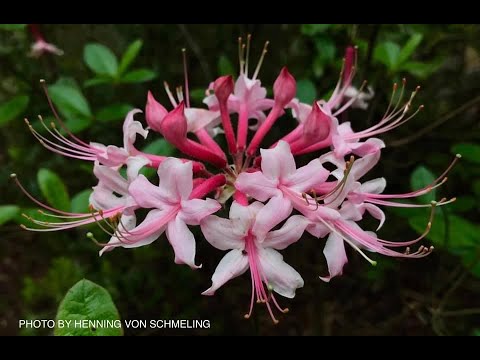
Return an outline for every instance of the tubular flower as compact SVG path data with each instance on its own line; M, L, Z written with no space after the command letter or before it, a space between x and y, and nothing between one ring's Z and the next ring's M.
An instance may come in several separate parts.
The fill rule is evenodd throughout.
M258 77L266 52L267 42L253 75L249 70L250 39L248 35L246 45L239 39L239 77L221 76L209 84L203 102L208 108L195 108L190 104L186 54L183 50L184 86L177 86L175 96L165 82L164 87L170 102L168 108L156 100L151 91L146 94L145 117L147 128L136 118L142 110L134 109L128 113L123 124L123 145L119 146L84 142L71 133L56 113L43 81L44 89L57 122L48 126L39 118L49 137L43 135L27 122L32 133L44 147L58 154L94 163L93 173L99 179L90 198L91 213L78 214L52 208L33 197L13 174L14 181L31 200L46 210L41 211L51 222L25 216L36 225L25 229L36 231L58 231L94 223L109 235L109 241L100 244L90 232L87 236L102 247L100 255L117 247L132 248L151 244L164 233L173 249L176 263L199 269L196 260L196 240L190 227L199 226L207 242L217 249L228 251L218 265L212 277L212 286L202 294L212 295L230 280L250 270L252 292L247 319L252 315L254 302L264 303L274 323L279 322L273 310L288 311L280 306L274 293L290 298L305 284L300 274L284 261L279 251L300 242L305 231L310 234L325 256L329 274L320 278L327 282L343 273L347 258L346 243L372 264L377 263L365 253L375 253L392 257L421 258L431 253L434 248L423 245L411 251L411 247L423 240L431 229L436 208L453 202L444 198L425 205L405 201L428 193L445 182L447 174L458 160L458 155L441 176L428 186L405 194L385 194L386 178L364 179L380 159L385 143L377 137L409 121L422 107L410 114L418 86L405 102L405 80L400 88L394 84L390 102L383 116L371 126L362 130L354 130L355 123L345 122L344 112L351 107L364 107L369 95L363 93L365 82L358 90L352 86L356 68L356 47L348 47L340 77L329 99L316 99L312 104L301 103L296 97L296 80L286 67L276 70L279 74L273 85L273 98L269 98ZM423 234L406 242L383 239L375 233L386 224L385 206L431 208ZM186 157L177 158L141 152L134 146L138 134L147 140L159 133ZM269 136L285 118L287 108L299 123L292 131L274 139ZM373 217L380 225L373 231L363 229L358 222L367 216ZM159 184L139 172L144 166L156 168ZM300 164L296 155L314 154L308 164ZM229 211L229 219L214 215L222 206ZM216 141L221 133L225 136L225 147ZM126 176L122 175L122 167L126 167Z
M201 222L201 229L207 241L213 246L221 250L230 250L219 263L212 277L212 286L202 293L206 295L213 295L215 291L231 279L240 275L250 269L252 289L251 299L249 312L244 316L248 318L252 315L255 297L257 302L266 304L268 310L274 322L278 322L272 311L273 306L284 313L289 309L282 309L273 295L273 291L288 298L294 298L296 288L303 288L304 282L300 274L284 261L282 255L276 250L282 250L300 239L309 221L301 215L290 216L288 220L280 229L272 231L272 227L256 222L257 219L272 218L268 223L274 224L286 219L288 215L278 213L259 202L244 206L234 201L230 208L230 220L224 219L213 215L206 218Z

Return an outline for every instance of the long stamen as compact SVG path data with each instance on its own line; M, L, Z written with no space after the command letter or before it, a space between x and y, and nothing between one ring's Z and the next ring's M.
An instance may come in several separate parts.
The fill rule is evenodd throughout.
M247 37L246 51L245 64L245 74L248 78L249 59L251 42L251 34L248 34Z
M336 193L337 193L336 197L327 203L324 203L324 205L327 205L332 203L335 202L342 193L344 189L355 160L353 154L350 158L350 160L346 162L346 168L344 171L344 176L342 179L333 190L328 193L323 195L317 199L321 200L325 200L328 197L332 196Z
M176 92L179 103L180 102L184 101L183 89L182 86L178 86L177 88L176 86Z
M36 204L46 209L55 213L57 213L65 215L76 215L73 213L67 212L53 208L41 202L33 197L23 186L18 179L17 175L13 172L10 176L10 177L25 195Z
M186 54L186 49L184 48L182 49L183 61L184 70L185 84L185 95L186 107L189 108L190 106L189 90L188 73L187 63Z
M257 77L261 68L266 54L267 54L268 50L269 41L266 41L260 57L253 75L252 79L255 80Z
M72 138L79 143L87 147L89 146L89 145L80 139L75 136L68 128L62 120L58 114L49 95L48 89L46 85L46 83L44 79L40 79L40 83L46 96L48 102L54 116L61 126L67 133Z
M343 112L347 109L356 101L362 96L362 93L364 89L367 84L367 82L365 79L362 83L362 84L358 90L357 94L348 101L339 109L333 114L331 115L336 116L337 116Z
M96 156L91 153L86 153L82 151L74 150L76 149L67 148L52 141L46 138L35 130L28 120L24 118L24 120L32 134L39 142L42 146L51 151L59 154L64 156L76 158L83 160L95 160Z
M349 244L354 249L361 254L361 256L365 258L371 265L376 266L377 262L369 258L360 248L347 238L340 232L338 231L328 223L324 220L321 218L318 219L332 232L336 234Z
M238 39L238 51L239 61L240 75L244 74L243 73L243 62L242 45L242 39L240 36Z
M178 105L177 101L176 101L174 96L173 95L167 82L165 80L164 82L164 88L166 92L169 99L169 100L174 108L176 108Z
M74 143L65 137L60 133L55 124L56 123L52 121L50 124L53 131L46 125L42 116L38 114L38 118L40 122L50 135L62 143L70 147L69 149L74 150L78 150L84 153L89 153L96 156L96 151L90 147L86 147L82 145ZM30 125L26 118L27 125Z

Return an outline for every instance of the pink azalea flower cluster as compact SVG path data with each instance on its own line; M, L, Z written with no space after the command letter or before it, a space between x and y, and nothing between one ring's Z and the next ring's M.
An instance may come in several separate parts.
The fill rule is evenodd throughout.
M163 107L149 91L145 111L146 127L135 117L142 111L137 109L129 112L123 125L123 146L105 145L93 142L86 143L69 132L52 107L62 131L53 125L49 127L39 118L49 136L44 136L27 122L32 133L44 147L58 154L95 163L93 171L98 181L90 198L91 212L83 214L66 212L49 207L28 194L14 174L13 179L33 201L47 210L43 215L52 217L53 221L30 220L42 228L26 228L35 231L60 231L95 222L111 236L108 243L101 244L101 254L119 247L129 248L149 245L164 233L175 253L175 264L186 264L195 270L202 266L195 260L196 240L189 227L199 226L204 237L213 247L226 252L212 276L212 286L202 293L211 296L228 281L249 271L252 291L249 311L244 317L251 317L254 302L265 304L273 322L279 321L273 311L288 312L277 301L274 293L292 299L297 289L303 287L304 281L299 273L284 261L281 250L300 241L305 233L311 234L308 241L317 241L325 256L329 273L319 278L326 282L341 274L347 261L346 243L374 265L367 253L377 253L392 257L419 258L429 254L434 247L419 246L415 251L409 249L426 236L431 227L435 207L449 203L455 199L416 205L399 201L424 195L445 182L447 174L456 161L457 157L443 174L427 187L403 194L383 194L387 181L383 178L364 181L364 177L380 159L385 142L375 137L404 124L419 111L410 112L418 88L404 101L405 81L398 95L395 83L390 105L382 118L369 128L355 132L349 122L340 123L337 117L352 106L364 107L369 95L351 85L355 70L356 50L349 46L339 81L329 99L306 104L296 99L296 80L284 66L273 85L273 98L267 97L267 91L258 78L266 47L254 72L250 73L248 65L249 39L246 45L240 47L240 73L235 82L232 76L221 76L209 85L204 100L207 108L190 107L187 76L185 76L185 93L180 86L175 95L164 85L172 107ZM425 232L417 238L400 242L383 239L358 224L365 216L371 216L379 221L378 231L385 222L384 206L431 208L431 216L426 222ZM139 151L135 146L136 136L156 138L160 135L175 146L186 158L165 157ZM273 127L282 127L282 116L289 110L299 124L282 138L274 142L266 137ZM158 180L152 182L139 172L144 167L157 168ZM297 167L295 155L314 154L314 159L304 166ZM226 138L227 152L215 141L219 136ZM228 218L215 215L222 207L229 208ZM146 216L139 221L138 209L148 209Z

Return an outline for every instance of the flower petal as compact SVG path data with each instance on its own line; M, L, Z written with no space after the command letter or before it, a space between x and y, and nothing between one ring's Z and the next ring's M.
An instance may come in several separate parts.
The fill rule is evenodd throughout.
M127 115L123 124L123 133L124 149L129 153L131 152L134 143L136 139L136 135L138 134L145 138L146 138L148 134L148 130L145 130L140 122L134 120L134 115L143 111L136 109L132 109Z
M385 147L385 143L381 140L376 138L369 138L368 140L362 143L357 143L351 146L352 150L354 154L362 157L369 154L373 154L378 152L383 148Z
M382 152L378 151L373 153L366 155L359 159L356 159L353 165L351 170L351 174L355 180L358 180L371 170L378 162Z
M144 175L140 175L129 185L128 191L133 198L140 207L145 208L161 208L165 205L171 205L171 194L165 192L163 188L160 188L150 183Z
M211 111L206 109L196 108L185 108L184 113L187 120L187 126L188 132L195 132L199 130L204 128L215 120L219 118L220 114L219 111Z
M126 201L126 196L118 197L113 194L113 191L101 183L94 187L89 199L89 204L93 206L93 208L97 209L106 210L124 206Z
M364 182L360 187L359 192L362 193L380 194L384 191L386 186L386 182L385 178L379 178Z
M199 225L202 219L218 211L222 206L216 201L212 199L208 199L204 200L200 199L193 199L191 200L183 200L181 203L182 210L179 213L180 218L184 221L189 225Z
M265 205L260 202L256 201L251 204L247 206L243 206L236 201L233 201L230 208L229 217L234 223L239 225L243 229L243 233L247 233L252 224L253 224L258 213Z
M158 174L160 181L159 187L164 193L169 194L171 201L178 202L183 199L187 199L191 193L193 188L193 179L192 162L187 162L183 163L181 160L174 158L168 158L162 162L158 170Z
M281 139L273 149L262 149L260 150L262 158L261 165L263 174L269 179L275 180L280 179L287 179L289 175L294 174L296 167L294 158L291 152L289 144Z
M106 166L100 165L96 160L93 171L95 175L98 179L100 184L105 187L121 195L126 195L128 192L128 184L127 180L122 177L117 170Z
M300 192L310 191L313 188L323 183L328 179L329 173L322 165L319 159L314 159L306 165L296 170L294 174L290 175L287 180L284 184L294 190Z
M282 221L286 219L291 213L293 208L290 201L282 196L284 195L280 195L272 198L258 213L256 217L255 222L252 228L252 232L257 237L257 241L262 242L269 231L278 224Z
M111 167L122 165L125 163L129 155L127 151L123 148L118 147L114 145L110 145L105 147L103 152L98 152L97 157L102 164Z
M242 172L237 178L235 185L236 188L246 194L260 201L265 201L274 196L279 194L280 192L277 187L278 181L269 179L260 171L257 172L249 173Z
M285 249L287 247L291 244L299 240L303 234L306 228L310 223L310 221L304 217L300 215L295 215L290 217L282 227L278 230L272 231L267 234L263 243L262 242L262 246L272 248L279 250Z
M283 296L289 298L294 298L296 289L303 287L304 281L298 272L285 262L283 260L283 256L275 250L268 248L259 248L259 259L261 268L268 282L268 286L272 287L274 291Z
M386 217L383 211L377 206L373 204L368 203L364 203L364 208L376 219L380 222L378 228L377 226L377 231L382 227L385 221Z
M239 249L244 249L245 243L243 239L246 234L244 232L242 228L238 226L238 222L212 215L202 220L200 227L205 238L211 245L220 250Z
M243 274L249 267L248 256L243 255L241 250L236 249L227 253L222 259L219 263L212 277L212 286L201 294L210 296L214 295L215 291L227 282L232 279Z
M175 215L175 211L171 209L160 210L158 209L153 209L147 213L146 217L139 225L132 229L127 232L124 232L124 235L127 239L127 241L134 242L146 242L150 241L151 242L160 236L164 232L168 222L172 220ZM149 239L153 238L153 240Z
M202 267L195 265L195 258L196 246L195 239L192 233L188 228L184 221L177 216L176 218L168 223L166 234L168 239L174 250L175 254L175 260L174 260L176 264L188 264L191 268L196 269Z
M329 276L319 278L327 283L334 277L342 274L344 265L348 262L345 250L344 243L343 239L339 235L335 233L331 233L327 241L323 252L327 261L328 268L329 272Z
M144 157L140 156L132 156L127 159L127 177L129 182L131 182L137 178L139 174L139 171L145 166L151 163L151 161Z
M324 237L332 231L324 224L320 222L312 222L307 226L306 231L317 238L322 238Z

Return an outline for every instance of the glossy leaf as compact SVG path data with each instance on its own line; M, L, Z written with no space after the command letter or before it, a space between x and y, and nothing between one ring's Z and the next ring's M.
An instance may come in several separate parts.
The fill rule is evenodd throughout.
M118 66L118 62L116 57L110 49L103 45L95 43L85 45L83 56L85 62L90 69L97 74L102 75L109 75L113 77L117 74Z
M48 202L51 205L55 208L62 210L68 211L70 208L70 199L65 185L59 176L55 173L49 169L41 168L37 174L37 179L41 192Z
M120 75L124 73L135 59L138 55L143 45L143 41L139 39L130 44L126 51L124 53L121 59L120 64L118 68L118 74Z
M54 333L57 336L119 336L123 335L123 331L118 311L109 293L102 287L88 280L82 279L67 292L59 307L56 318L56 325ZM108 324L105 326L96 326L89 324L89 321ZM63 321L63 327L59 326L60 320Z
M25 95L19 95L8 101L0 105L0 127L15 119L20 120L24 120L19 118L24 112L27 107L29 101L29 97Z

